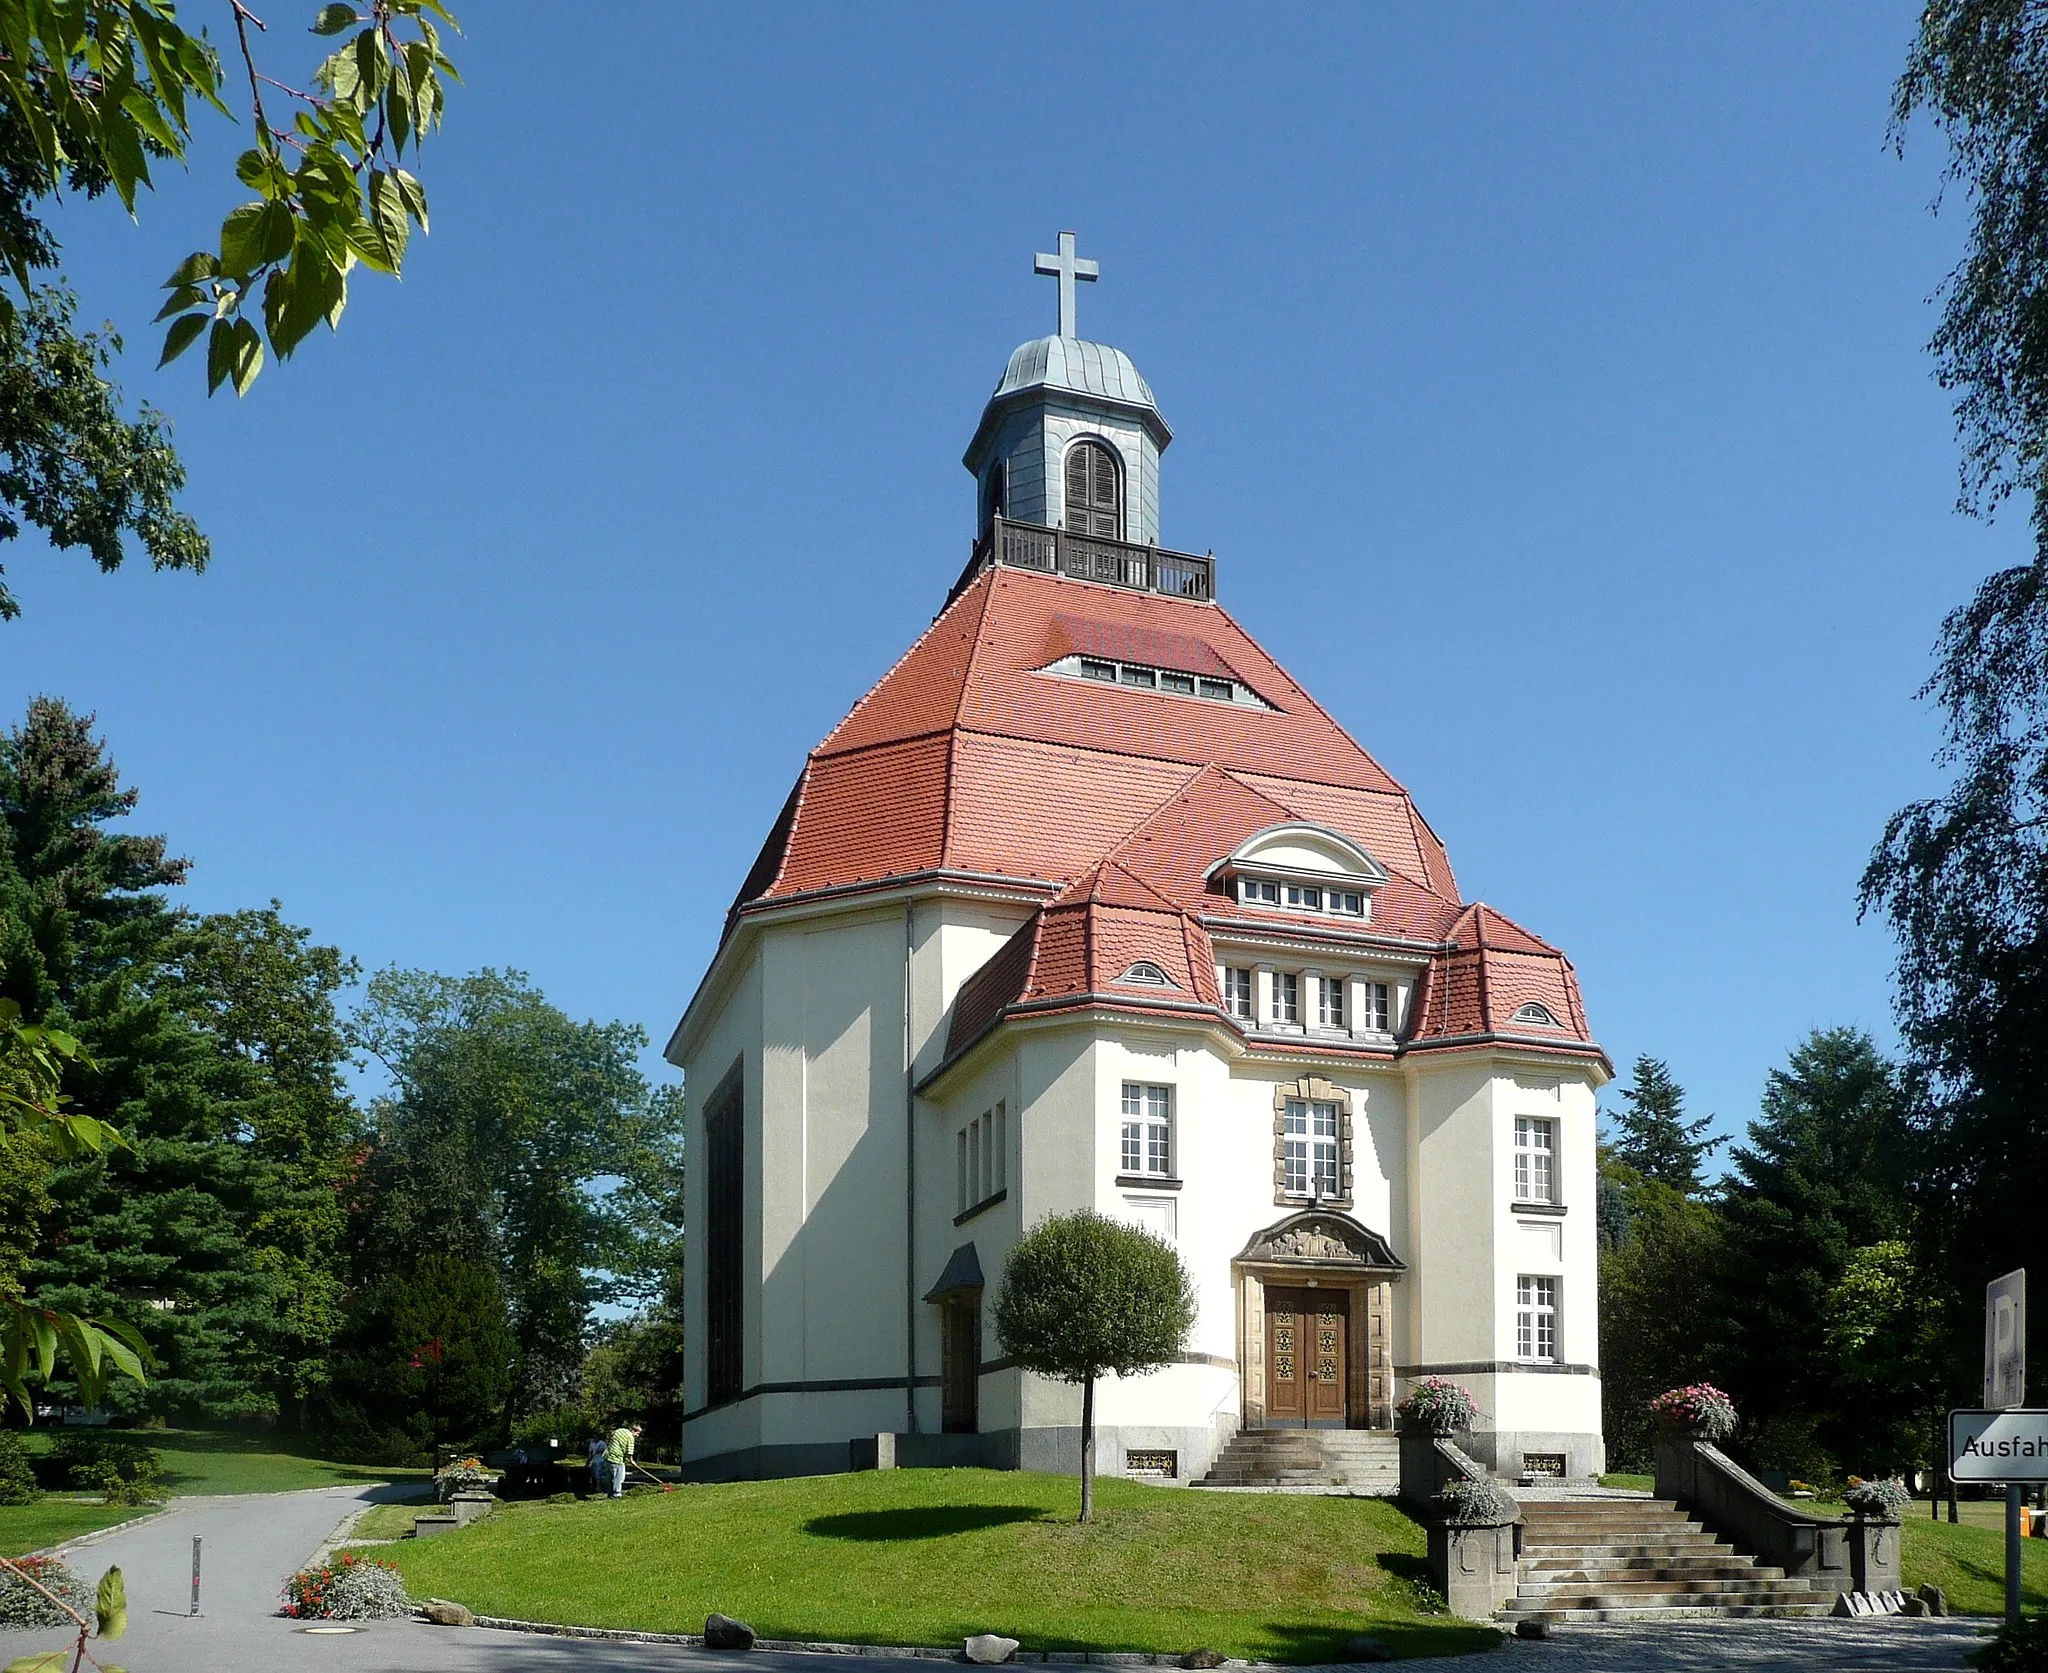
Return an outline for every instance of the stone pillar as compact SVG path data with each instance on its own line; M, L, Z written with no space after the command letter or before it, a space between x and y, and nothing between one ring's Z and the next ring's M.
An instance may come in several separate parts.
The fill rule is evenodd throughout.
M1900 1551L1900 1523L1894 1520L1853 1517L1847 1521L1847 1538L1852 1590L1865 1593L1903 1590Z
M1451 1614L1470 1619L1486 1620L1518 1593L1519 1581L1515 1522L1491 1526L1469 1527L1432 1524L1428 1531L1428 1558L1432 1583L1442 1593Z

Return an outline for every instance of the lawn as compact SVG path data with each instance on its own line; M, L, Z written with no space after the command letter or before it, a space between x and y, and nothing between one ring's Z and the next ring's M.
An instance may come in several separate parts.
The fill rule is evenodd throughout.
M94 1503L47 1499L36 1504L20 1506L0 1506L0 1555L13 1557L63 1543L90 1532L148 1514L152 1507L109 1507Z
M415 1518L432 1507L434 1501L431 1491L423 1490L403 1501L384 1502L373 1505L366 1511L350 1532L349 1541L390 1540L406 1537L413 1533Z
M763 1637L952 1646L976 1631L1001 1631L1032 1649L1183 1652L1206 1645L1232 1656L1292 1662L1339 1661L1344 1638L1368 1632L1403 1656L1462 1653L1498 1643L1494 1629L1428 1613L1423 1531L1386 1501L1315 1496L1229 1495L1108 1480L1098 1482L1097 1522L1077 1526L1078 1482L1067 1477L974 1470L903 1470L630 1493L623 1501L512 1504L465 1530L389 1548L415 1594L455 1598L481 1613L573 1624L697 1633L713 1609L748 1620Z
M163 1429L159 1430L102 1430L111 1438L154 1447L163 1455L166 1485L172 1494L199 1496L283 1491L345 1484L352 1485L429 1477L425 1469L377 1467L338 1463L317 1459L291 1437L228 1432ZM21 1435L32 1459L46 1455L59 1431L40 1426Z
M1955 1524L1927 1519L1923 1502L1910 1509L1902 1523L1901 1564L1904 1583L1909 1591L1929 1581L1941 1587L1952 1612L1974 1615L2001 1615L2004 1608L2004 1528ZM2024 1607L2033 1613L2048 1609L2048 1541L2030 1539L2022 1542L2022 1586Z

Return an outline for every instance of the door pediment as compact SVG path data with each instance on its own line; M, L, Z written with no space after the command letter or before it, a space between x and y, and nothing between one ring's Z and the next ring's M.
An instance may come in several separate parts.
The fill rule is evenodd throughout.
M1395 1256L1385 1238L1342 1213L1326 1209L1300 1211L1255 1234L1236 1259L1238 1264L1314 1270L1387 1273L1405 1270L1405 1264Z

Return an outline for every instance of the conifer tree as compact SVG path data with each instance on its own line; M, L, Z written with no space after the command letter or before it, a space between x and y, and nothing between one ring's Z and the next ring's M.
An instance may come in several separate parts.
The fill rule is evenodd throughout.
M1698 1195L1702 1187L1700 1168L1720 1141L1702 1138L1713 1118L1685 1119L1684 1092L1671 1076L1667 1063L1644 1054L1635 1061L1632 1084L1622 1090L1623 1109L1608 1112L1615 1136L1610 1148L1614 1158L1644 1178L1662 1183L1689 1197Z

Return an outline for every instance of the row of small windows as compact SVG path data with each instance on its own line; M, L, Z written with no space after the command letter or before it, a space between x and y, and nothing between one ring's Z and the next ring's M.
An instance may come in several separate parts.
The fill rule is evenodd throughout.
M999 1101L957 1133L957 1211L961 1213L989 1200L1006 1188L1007 1125L1005 1101Z
M1039 671L1180 696L1264 709L1270 707L1249 688L1235 679L1142 663L1076 653L1062 657Z
M1227 1013L1243 1021L1290 1028L1303 1026L1304 983L1313 999L1315 1026L1326 1030L1346 1030L1352 1026L1346 1007L1346 978L1278 971L1272 974L1266 1017L1256 1016L1256 984L1252 969L1230 966L1222 971L1222 995ZM1356 1025L1371 1032L1392 1033L1392 994L1388 982L1367 981L1360 983L1361 1009Z
M1237 880L1240 903L1331 915L1363 918L1368 915L1368 897L1364 892L1241 876Z

